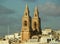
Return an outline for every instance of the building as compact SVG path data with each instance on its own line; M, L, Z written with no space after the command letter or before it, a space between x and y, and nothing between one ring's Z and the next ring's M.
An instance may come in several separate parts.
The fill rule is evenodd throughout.
M26 6L23 17L22 18L22 24L21 35L21 39L22 41L26 41L32 38L32 36L37 36L41 34L41 21L39 16L39 12L37 7L35 7L34 15L32 19L31 18L30 14L29 16L30 13L27 3Z
M5 39L14 39L14 35L7 35L6 34Z
M10 35L5 35L5 39L21 39L21 35L20 37L19 33L15 33Z
M49 28L45 28L47 29L42 30L42 35L51 35L53 30Z
M3 39L5 40L0 40L0 44L9 44L9 40L7 40Z
M37 7L35 7L34 14L32 18L31 19L30 12L27 4L26 6L23 17L22 18L22 24L21 33L19 34L20 33L15 33L11 35L6 35L4 40L2 40L1 39L0 44L53 44L57 43L60 44L60 34L58 33L60 31L56 31L58 32L52 30L53 29L47 28L44 29L46 30L41 30L41 20L39 16L39 12ZM5 39L6 39L6 40L5 41Z

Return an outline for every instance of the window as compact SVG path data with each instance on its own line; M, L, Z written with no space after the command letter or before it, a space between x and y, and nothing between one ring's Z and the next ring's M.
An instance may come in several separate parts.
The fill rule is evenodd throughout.
M37 16L35 13L35 18Z
M27 16L27 13L24 14Z
M48 44L51 40L52 39L47 39Z
M24 26L27 26L27 21L24 21Z
M34 23L34 29L35 27L35 30L37 25L35 21Z

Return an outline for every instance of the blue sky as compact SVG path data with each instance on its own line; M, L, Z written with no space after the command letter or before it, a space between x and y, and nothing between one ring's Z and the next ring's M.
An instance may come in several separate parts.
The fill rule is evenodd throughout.
M9 25L10 33L19 32L21 29L21 19L23 15L26 3L28 4L30 12L30 16L33 17L34 10L35 6L38 6L39 12L40 14L39 15L41 19L41 25L42 29L46 27L49 27L53 29L60 29L60 0L0 0L0 33L5 34L7 34L8 25Z

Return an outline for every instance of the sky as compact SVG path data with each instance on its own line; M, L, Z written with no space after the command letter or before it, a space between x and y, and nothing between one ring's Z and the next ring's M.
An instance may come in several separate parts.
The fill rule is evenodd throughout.
M24 16L24 12L26 4L28 4L28 5L30 12L30 16L33 17L34 9L37 5L39 11L39 15L41 19L41 27L43 30L46 26L47 27L54 29L58 29L56 30L60 29L60 0L0 0L0 37L2 34L2 36L7 34L8 32L7 33L8 29L8 25L9 27L9 33L11 34L16 32L20 32L21 31L21 27L22 19L21 21L23 14Z

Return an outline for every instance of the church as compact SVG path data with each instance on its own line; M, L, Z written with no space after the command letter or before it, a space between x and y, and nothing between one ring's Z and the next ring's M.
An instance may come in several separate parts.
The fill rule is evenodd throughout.
M31 18L29 8L27 4L26 5L26 6L23 17L22 16L22 21L21 34L21 39L22 41L26 41L30 39L34 38L34 36L38 36L42 34L41 27L41 20L39 16L39 12L37 7L35 7L34 12L33 18Z

